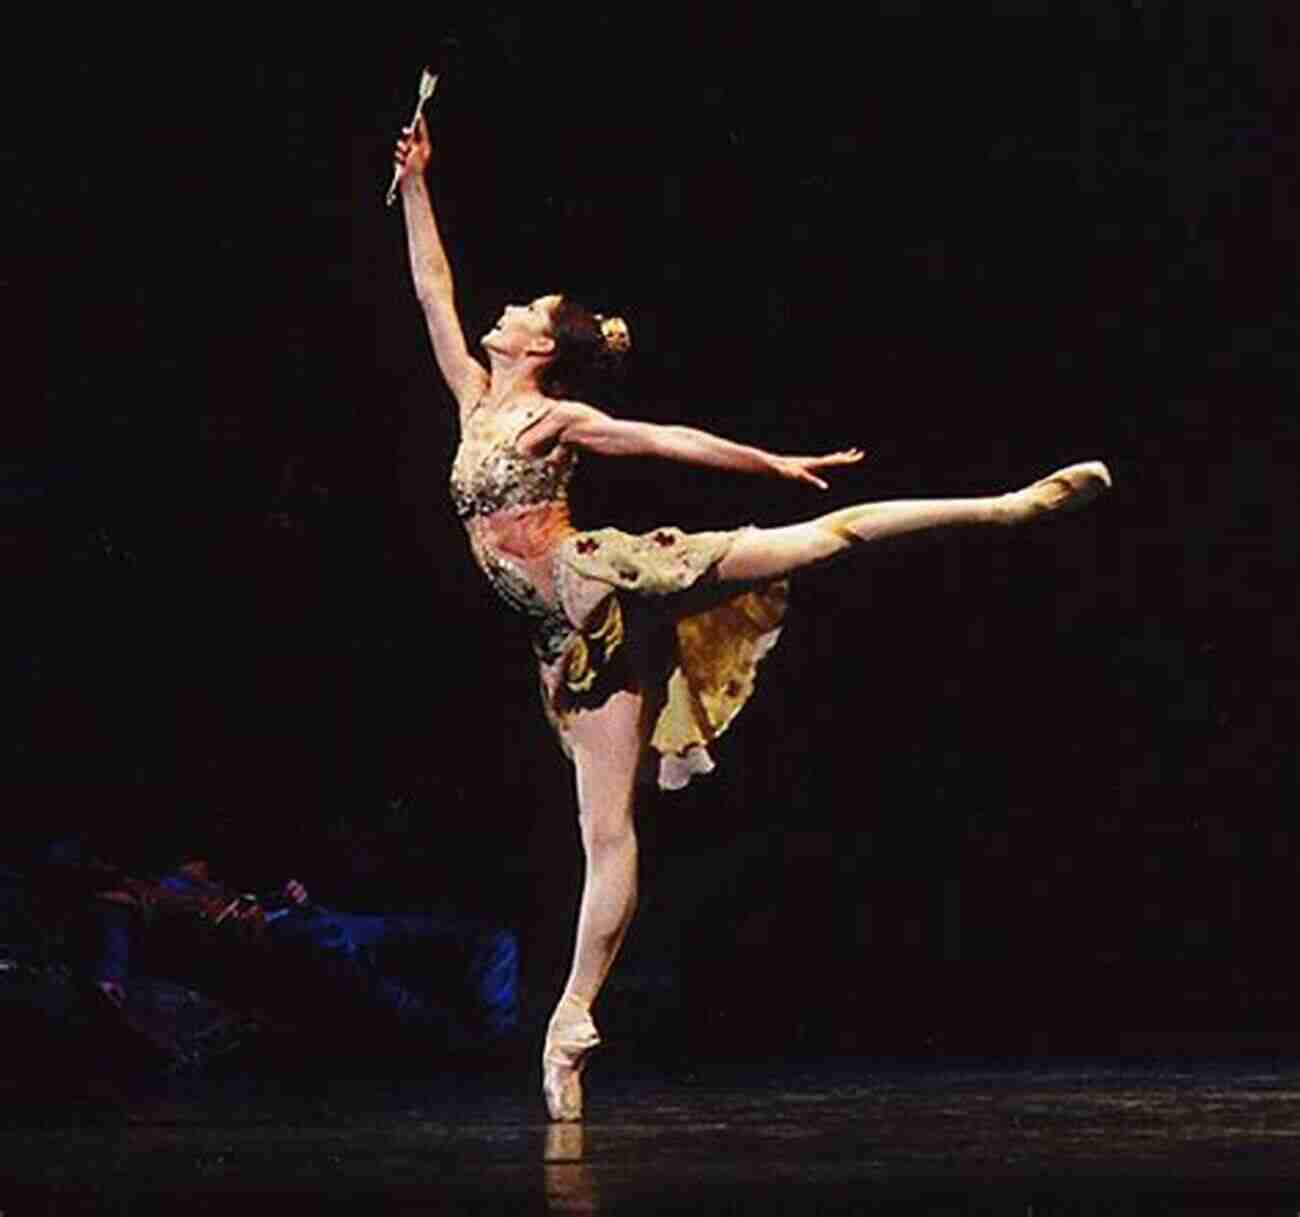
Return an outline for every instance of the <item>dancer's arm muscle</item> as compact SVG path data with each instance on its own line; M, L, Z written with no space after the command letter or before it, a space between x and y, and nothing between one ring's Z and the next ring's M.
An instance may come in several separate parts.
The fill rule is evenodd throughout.
M567 402L557 407L558 441L608 456L649 456L737 472L792 478L825 488L827 484L811 472L816 469L857 462L863 456L857 449L815 457L781 456L722 438L700 429L678 425L664 425L614 418L586 404Z
M455 306L453 273L443 246L423 174L428 158L428 134L422 117L413 132L398 143L397 162L402 171L401 190L408 240L408 251L415 292L425 316L438 367L458 403L462 417L480 399L488 380L485 369L470 355Z

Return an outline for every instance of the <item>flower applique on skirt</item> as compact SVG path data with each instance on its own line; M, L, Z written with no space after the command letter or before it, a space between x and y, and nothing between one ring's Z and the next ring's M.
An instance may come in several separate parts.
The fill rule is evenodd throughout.
M658 755L658 784L665 789L682 789L695 774L710 772L714 766L706 746L724 731L753 692L757 665L777 641L787 605L789 580L781 579L738 586L733 596L722 593L701 610L674 614L672 653L667 664L664 700L649 742ZM671 598L705 584L742 530L691 533L665 526L640 535L609 528L574 534L563 542L559 550L560 587L580 585L589 602L573 618L584 622L568 641L561 656L554 699L547 698L547 711L562 738L563 714L594 688L629 644L627 632L638 615L624 611L631 598Z

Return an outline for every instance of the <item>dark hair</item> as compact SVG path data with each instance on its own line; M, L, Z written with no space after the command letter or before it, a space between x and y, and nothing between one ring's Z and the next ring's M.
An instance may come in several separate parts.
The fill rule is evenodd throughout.
M610 347L602 330L600 317L563 295L551 314L551 335L555 342L555 355L541 373L540 380L544 394L553 397L576 397L601 396L600 391L621 371L624 351Z

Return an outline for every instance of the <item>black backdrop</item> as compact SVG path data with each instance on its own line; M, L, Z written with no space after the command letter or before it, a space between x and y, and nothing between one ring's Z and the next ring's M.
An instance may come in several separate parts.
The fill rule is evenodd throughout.
M546 997L561 978L580 874L569 770L541 718L526 640L474 571L444 488L456 436L406 271L402 221L381 199L423 61L440 67L431 180L470 335L483 332L504 302L560 289L630 320L636 356L614 410L703 426L775 450L869 449L827 492L639 462L587 462L577 501L580 522L697 527L778 522L864 499L1008 489L1071 459L1106 458L1117 487L1097 508L1030 531L911 540L799 580L788 626L708 780L642 807L644 906L610 1002L658 994L662 1023L875 1049L1173 1046L1172 1031L1251 1035L1294 1026L1296 994L1286 941L1296 885L1295 376L1293 30L1261 5L1228 17L1189 6L1114 2L1071 21L1027 6L957 24L909 10L849 25L721 8L679 19L669 11L422 14L396 32L307 30L311 51L266 50L253 32L157 51L120 29L44 65L19 167L3 537L12 578L6 800L17 851L54 829L86 825L123 855L147 859L197 837L250 883L294 872L337 901L402 907L447 897L503 915L523 930L530 989Z

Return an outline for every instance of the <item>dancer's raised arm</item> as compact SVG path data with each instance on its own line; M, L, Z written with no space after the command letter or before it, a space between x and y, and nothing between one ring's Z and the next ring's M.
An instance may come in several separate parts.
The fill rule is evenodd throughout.
M462 418L480 398L488 385L487 371L469 353L455 305L453 277L435 219L424 175L429 160L430 144L426 123L421 115L413 128L406 128L396 147L395 158L400 174L400 185L412 276L416 294L424 312L439 369L459 405Z
M557 441L608 456L648 456L739 472L781 477L806 482L824 490L828 484L815 474L817 470L855 463L863 458L862 450L854 449L817 456L776 455L761 449L734 442L696 428L617 419L583 403L561 402L552 413L553 426L558 426Z

